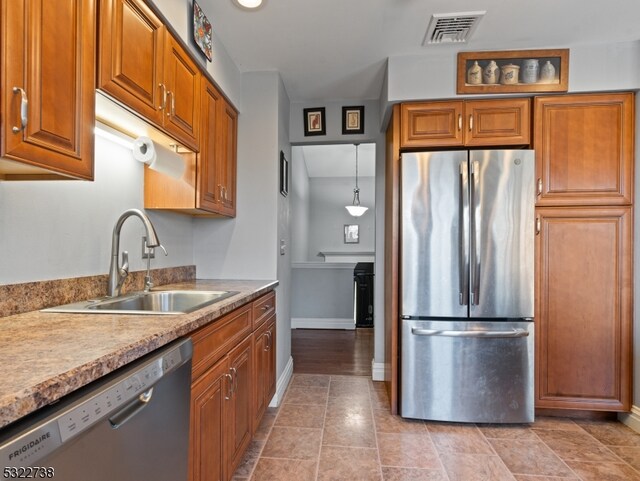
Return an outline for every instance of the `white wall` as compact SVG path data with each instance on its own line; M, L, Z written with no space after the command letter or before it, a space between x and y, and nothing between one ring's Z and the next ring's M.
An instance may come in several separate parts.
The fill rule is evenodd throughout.
M308 172L304 158L304 149L297 147L293 147L291 154L291 180L289 190L289 194L291 209L291 262L307 262L309 231L310 207L310 192Z
M361 217L355 218L348 213L344 206L351 204L353 199L354 179L342 177L317 177L309 179L310 209L309 234L307 260L312 261L323 261L323 257L318 257L319 251L342 252L360 252L364 251L373 252L375 248L375 179L371 177L359 177L358 182L360 189L360 204L370 208ZM344 244L344 224L359 224L360 243L356 244Z
M119 216L129 208L143 209L143 165L132 158L131 150L96 136L95 149L95 182L69 181L0 182L0 284L7 284L104 274L108 273L110 260L112 230ZM189 216L162 212L147 211L162 243L168 250L169 256L157 255L152 262L152 268L190 265L194 264L192 220ZM119 248L129 251L129 260L132 271L146 269L146 261L141 260L141 240L144 230L138 218L131 218L123 226Z
M334 264L330 267L321 266L321 268L296 266L293 270L292 280L293 284L292 289L291 314L294 319L324 319L343 320L348 319L353 320L353 299L354 289L353 272L354 264ZM354 321L351 322L353 328Z

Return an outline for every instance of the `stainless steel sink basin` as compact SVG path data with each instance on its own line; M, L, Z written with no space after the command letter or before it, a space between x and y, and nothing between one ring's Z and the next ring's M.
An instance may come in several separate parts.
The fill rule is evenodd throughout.
M220 301L236 294L238 291L206 291L184 290L169 290L165 291L136 292L113 298L103 298L91 300L44 309L44 312L94 313L125 314L179 314L188 313Z

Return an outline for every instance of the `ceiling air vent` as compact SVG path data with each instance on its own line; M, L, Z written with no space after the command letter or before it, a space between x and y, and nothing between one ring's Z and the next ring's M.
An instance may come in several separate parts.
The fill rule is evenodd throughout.
M434 44L459 43L467 42L476 28L480 20L487 11L478 11L476 12L470 12L443 14L436 14L432 15L423 43L423 45Z

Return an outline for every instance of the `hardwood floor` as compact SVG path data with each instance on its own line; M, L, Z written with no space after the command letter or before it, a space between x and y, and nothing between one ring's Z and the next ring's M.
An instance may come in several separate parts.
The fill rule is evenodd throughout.
M353 330L292 329L292 354L295 373L365 376L371 376L371 365L373 357L373 328L361 328Z

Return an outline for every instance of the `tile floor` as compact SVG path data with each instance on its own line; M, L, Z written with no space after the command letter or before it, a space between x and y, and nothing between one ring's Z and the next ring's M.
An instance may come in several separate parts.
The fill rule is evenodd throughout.
M432 481L640 481L640 435L620 423L577 420L565 418L540 418L532 425L473 425L405 420L389 413L387 396L382 383L374 383L365 377L310 374L294 374L282 405L267 412L253 442L234 476L233 480L272 481L353 481L357 480Z

